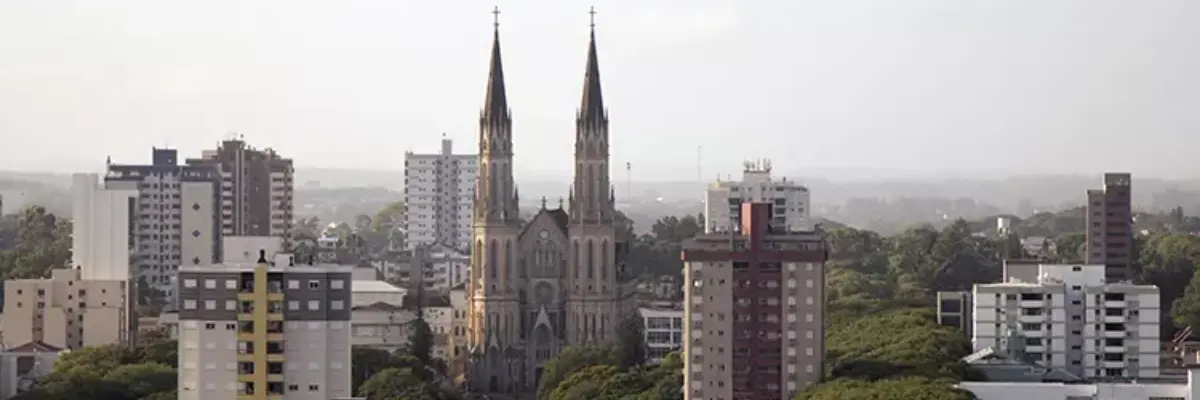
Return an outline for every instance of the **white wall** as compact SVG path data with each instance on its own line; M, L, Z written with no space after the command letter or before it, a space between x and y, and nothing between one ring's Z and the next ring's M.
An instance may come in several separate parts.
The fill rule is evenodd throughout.
M184 182L180 184L181 196L180 204L181 208L180 215L180 265L210 265L219 261L214 259L216 218L214 199L214 185L210 182Z
M139 193L135 190L104 189L100 184L99 174L74 174L71 188L73 199L72 266L81 268L83 280L130 280L130 213L131 203L135 204Z

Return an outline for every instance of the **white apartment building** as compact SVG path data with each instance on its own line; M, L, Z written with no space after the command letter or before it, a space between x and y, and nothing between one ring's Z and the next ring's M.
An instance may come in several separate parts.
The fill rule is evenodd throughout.
M800 231L812 228L810 218L810 194L808 188L794 181L790 181L785 178L775 180L771 175L771 163L765 160L756 162L745 162L741 181L720 180L709 185L705 198L705 233L737 231L740 227L740 207L743 202L767 202L773 204L772 223L781 226L787 226L790 231Z
M1105 283L1105 265L1057 265L1043 264L1038 266L1037 281L1022 281L1011 277L1004 283L974 285L972 339L975 350L997 345L1009 328L1014 328L1026 338L1026 353L1047 367L1060 369L1085 378L1107 377L1150 378L1159 376L1160 297L1158 287L1125 283Z
M274 263L269 263L264 249L254 264L221 264L206 266L184 266L179 273L181 306L178 311L179 365L179 399L184 400L229 399L286 399L324 400L351 397L351 305L352 267L331 265L296 265L290 255L276 255Z
M220 220L216 205L220 181L219 171L211 166L195 166L179 165L176 150L154 148L152 152L152 163L148 165L125 165L109 163L104 180L106 189L135 192L136 204L126 208L133 213L132 234L134 244L132 257L135 273L134 282L144 280L157 294L137 293L138 300L143 301L152 298L164 304L174 304L177 270L182 265L209 265L218 261L221 242ZM110 234L95 231L97 240L109 240Z
M137 189L106 189L100 186L98 174L74 174L71 188L73 208L72 235L72 266L81 269L81 280L110 280L129 281L131 274L131 251L137 241L133 235L136 231L136 208L139 195Z
M52 271L50 279L35 279L9 280L4 282L5 300L0 328L4 348L11 348L35 342L63 349L79 349L84 347L112 344L132 344L135 339L136 321L133 303L129 300L128 280L84 280L80 269L57 269Z
M644 336L647 348L647 361L654 363L660 362L667 354L681 349L683 344L684 322L683 324L684 313L682 309L669 309L639 308L639 313L643 320L644 326Z
M428 252L429 259L423 272L423 283L426 290L431 291L444 292L465 282L469 275L469 266L470 260L468 254L440 246L435 247Z
M405 181L404 200L407 207L403 228L407 232L406 245L410 248L418 245L439 244L467 252L471 237L471 217L473 208L475 183L478 173L476 154L452 154L452 142L443 135L440 154L417 154L410 151L405 153Z

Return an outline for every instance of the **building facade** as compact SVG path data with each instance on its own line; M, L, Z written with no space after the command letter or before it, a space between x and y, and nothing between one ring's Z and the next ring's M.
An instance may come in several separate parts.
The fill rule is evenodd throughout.
M1056 368L1084 378L1153 378L1159 376L1160 295L1155 286L1124 283L1106 283L1106 265L1040 265L1037 280L1023 281L1014 279L1004 283L974 285L972 294L973 308L972 339L975 349L999 346L999 341L1012 329L1026 337L1025 352L1033 359L1050 368Z
M468 375L471 386L481 392L524 392L536 389L543 365L566 347L602 345L616 340L621 319L638 317L628 296L633 293L622 265L628 238L618 238L614 195L609 175L609 121L602 97L594 29L589 43L581 104L575 117L574 176L566 208L547 209L544 199L538 212L526 224L520 219L518 191L512 174L514 161L512 119L506 93L497 27L493 42L487 92L479 121L479 170L472 219L473 232L470 275L465 292L469 300L466 325L470 362Z
M770 161L745 162L741 181L718 181L710 184L705 196L705 233L736 231L740 226L741 204L749 202L768 202L774 205L772 224L796 231L810 230L810 196L808 188L785 178L776 180L772 178Z
M133 191L138 202L127 211L133 214L132 234L134 282L144 280L147 287L155 293L137 293L139 303L161 302L173 305L178 268L182 265L210 265L220 259L221 232L219 215L217 209L220 180L219 171L211 166L188 166L179 164L176 149L156 149L152 150L152 162L147 165L129 165L108 163L104 183L106 189ZM111 240L109 234L93 235L98 240Z
M139 196L137 190L108 189L100 187L98 174L74 174L72 185L72 266L81 270L82 279L95 280L129 280L131 276L131 264L135 259L131 257L136 248L138 219L136 209Z
M1106 277L1110 282L1132 279L1132 263L1135 256L1133 248L1132 181L1130 173L1105 173L1103 189L1087 191L1087 200L1085 224L1086 243L1085 264L1101 264L1106 266Z
M266 252L262 251L256 264L229 264L182 268L179 273L181 306L178 312L179 370L179 399L196 400L221 398L254 399L301 399L322 400L351 397L351 267L294 265L289 256L276 256L274 264L267 261Z
M682 349L684 326L684 310L677 309L639 308L639 314L643 320L644 336L647 351L646 356L648 362L655 363L660 362L667 354Z
M49 279L27 279L9 280L4 282L5 298L2 321L0 327L4 348L10 348L32 342L39 342L62 349L78 349L88 346L115 344L133 344L136 339L136 322L134 306L129 296L129 280L85 280L80 269L54 269Z
M285 247L290 249L294 224L294 169L292 160L281 156L272 149L257 150L238 138L221 142L217 149L203 151L201 158L187 160L187 165L217 167L221 176L220 201L221 234L229 236L271 236L283 238Z
M418 154L410 151L405 153L405 183L404 198L406 209L403 223L406 234L405 246L409 248L420 245L440 245L466 252L470 247L472 230L471 218L474 201L476 179L478 175L478 156L474 154L453 154L452 141L443 135L440 152L435 154Z
M684 320L687 324L684 333L684 395L690 399L791 399L800 391L823 378L825 361L824 326L825 310L824 269L827 253L820 232L798 232L773 224L774 203L742 203L739 234L718 233L704 234L685 242L682 253L686 286L684 298Z

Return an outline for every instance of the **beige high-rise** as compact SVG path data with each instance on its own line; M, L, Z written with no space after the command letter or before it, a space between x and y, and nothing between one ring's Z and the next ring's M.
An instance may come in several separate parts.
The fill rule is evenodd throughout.
M828 256L819 232L797 232L772 224L773 203L742 203L739 233L703 234L684 243L683 256L685 271L684 392L687 399L790 399L807 386L817 382L824 376L824 316L825 312L824 263Z
M135 338L136 327L132 302L128 295L129 280L82 280L80 269L60 269L52 271L50 279L9 280L5 282L5 301L0 330L3 334L2 340L6 348L39 341L52 346L69 349L111 344L131 344Z

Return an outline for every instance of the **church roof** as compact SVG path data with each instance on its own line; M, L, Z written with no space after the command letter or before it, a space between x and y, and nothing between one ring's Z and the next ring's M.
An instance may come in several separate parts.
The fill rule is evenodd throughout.
M63 349L46 343L39 340L37 341L29 342L25 344L8 349L7 352L22 353L44 352L55 353L62 351Z
M586 64L585 77L582 94L581 103L579 110L579 118L583 121L601 121L605 119L605 111L602 93L594 27L594 24L591 32Z
M568 233L569 216L566 211L561 208L551 209L542 208L524 226L519 236L524 236L531 228L535 223L539 216L545 214L552 219L554 225L565 235Z
M498 27L498 21L495 28L492 48L487 88L482 118L489 120L496 121L502 120L507 117L508 108L502 63Z

